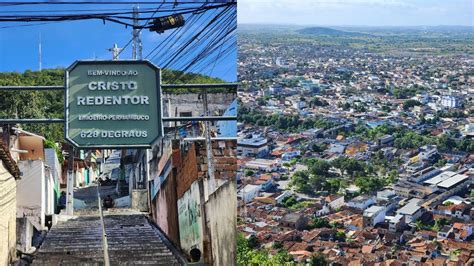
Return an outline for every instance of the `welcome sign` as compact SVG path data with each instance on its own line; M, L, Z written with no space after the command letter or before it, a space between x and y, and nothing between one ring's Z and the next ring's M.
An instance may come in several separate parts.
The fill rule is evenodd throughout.
M163 132L161 116L162 112L160 81L160 69L148 61L144 60L122 60L118 61L77 61L66 70L66 138L78 148L111 148L128 147L132 148L149 147L158 138L163 136Z

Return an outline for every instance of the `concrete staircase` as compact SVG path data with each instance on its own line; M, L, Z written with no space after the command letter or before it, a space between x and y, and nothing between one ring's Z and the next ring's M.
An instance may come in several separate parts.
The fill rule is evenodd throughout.
M158 229L153 227L148 221L145 216L140 214L126 215L107 215L104 218L109 250L110 265L181 265L186 264L177 253L172 251L173 249ZM32 265L104 265L102 242L102 236L100 218L99 216L80 216L64 222L60 222L51 228L47 235L45 240L38 251Z

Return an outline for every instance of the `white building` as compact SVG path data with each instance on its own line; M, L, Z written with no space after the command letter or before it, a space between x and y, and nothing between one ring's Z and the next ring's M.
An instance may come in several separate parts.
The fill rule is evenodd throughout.
M330 195L325 198L326 203L327 202L330 209L335 210L340 208L344 206L345 205L344 196L334 195Z
M348 202L347 201L347 206L353 208L361 210L364 210L375 203L374 197L373 197L362 195L359 196L354 198Z
M245 138L242 138L237 141L237 153L239 156L248 157L263 157L267 155L269 151L268 144L268 140L260 135L252 135Z
M268 172L272 172L277 170L281 165L280 161L275 160L261 159L256 159L251 161L250 161L245 164L245 168L255 170L259 170Z
M55 204L56 198L54 195L54 179L50 167L44 165L43 160L22 160L17 163L22 174L21 178L17 182L17 192L16 196L17 200L17 215L19 227L23 233L19 238L19 249L23 252L31 252L31 244L33 233L33 228L39 231L47 230L46 216L51 216L54 225L55 220Z
M389 231L394 232L400 231L405 225L405 216L401 215L402 214L397 214L397 215L390 219L389 222Z
M461 103L460 99L458 97L450 95L446 95L441 98L441 104L443 107L450 108L456 108L460 107Z
M296 109L302 109L306 107L306 102L304 101L298 100L300 101L297 101L293 102L293 107Z
M379 223L383 222L385 218L386 212L386 208L382 206L372 206L370 207L364 211L363 216L363 221L364 227L368 226L373 227Z
M405 220L407 224L409 223L414 222L419 218L420 218L423 213L424 209L420 206L421 202L421 199L416 198L412 198L407 204L395 212L398 214L403 215L405 216Z
M247 185L242 188L237 194L239 200L243 200L245 204L246 203L251 202L253 199L259 195L259 192L261 187L258 185L247 184Z

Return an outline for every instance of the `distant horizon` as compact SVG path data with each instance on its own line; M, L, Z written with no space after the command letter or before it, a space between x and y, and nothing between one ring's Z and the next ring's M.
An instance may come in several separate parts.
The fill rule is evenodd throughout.
M257 23L304 25L329 25L389 27L416 26L434 26L438 25L474 27L474 5L471 0L452 0L448 1L442 0L297 0L239 0L238 9L238 23L252 24Z
M380 28L389 28L394 27L403 28L426 27L431 27L429 28L438 27L462 27L473 28L474 30L474 25L451 25L447 24L433 25L385 25L378 26L374 25L357 25L329 24L288 24L278 23L256 22L244 22L242 23L238 23L238 25L250 25L273 26L289 26L312 27L357 27Z

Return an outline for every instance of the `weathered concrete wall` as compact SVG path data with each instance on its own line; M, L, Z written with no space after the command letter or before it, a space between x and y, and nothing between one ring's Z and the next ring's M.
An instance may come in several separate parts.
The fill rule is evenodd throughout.
M5 168L2 162L0 160L0 265L9 265L9 262L16 257L16 182L14 178Z
M29 253L31 252L32 244L32 238L34 233L34 229L32 223L27 219L29 218L17 218L16 220L17 224L17 228L16 232L17 234L17 238L16 249L22 251L20 252Z
M236 226L237 206L236 183L235 181L227 181L224 185L220 186L214 193L210 195L208 200L205 204L207 219L207 226L211 233L211 240L213 265L236 265Z
M34 161L19 161L18 165L22 174L21 179L17 181L17 191L16 195L17 201L17 217L20 218L26 216L32 217L30 220L38 230L44 230L45 222L46 200L45 185L45 168L42 160L36 160Z
M142 212L148 211L148 200L147 195L148 197L147 190L145 189L133 189L131 193L131 205L132 209L135 209Z
M184 193L183 197L178 200L178 213L180 240L181 249L187 254L190 255L189 251L193 248L197 248L203 252L202 238L203 234L202 225L202 218L200 208L201 205L200 200L199 188L198 181L195 181L191 186L189 190Z

